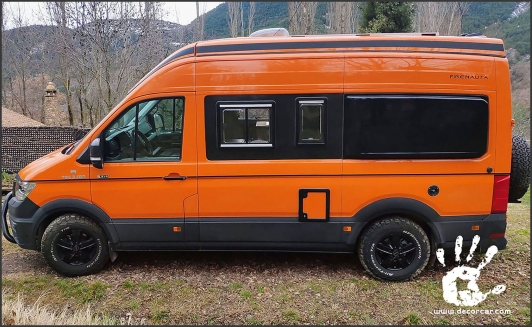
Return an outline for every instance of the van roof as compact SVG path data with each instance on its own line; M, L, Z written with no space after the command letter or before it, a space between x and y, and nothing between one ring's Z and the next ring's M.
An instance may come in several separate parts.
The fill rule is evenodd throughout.
M459 53L497 57L505 57L504 43L501 39L482 37L460 36L440 36L435 33L383 33L381 34L367 34L317 35L258 37L241 37L200 41L196 43L196 56L232 54L248 54L288 52L310 52L341 51L412 51L450 53L455 54Z

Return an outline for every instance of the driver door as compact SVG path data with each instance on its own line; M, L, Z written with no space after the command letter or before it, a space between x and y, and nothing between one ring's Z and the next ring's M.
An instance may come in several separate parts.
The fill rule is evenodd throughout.
M184 220L186 216L197 216L196 145L196 131L194 94L180 97L168 97L145 100L134 104L127 108L108 125L100 135L100 140L104 142L103 150L104 154L103 168L90 167L92 201L109 215L113 222L120 238L120 249L171 249L185 246L185 227Z

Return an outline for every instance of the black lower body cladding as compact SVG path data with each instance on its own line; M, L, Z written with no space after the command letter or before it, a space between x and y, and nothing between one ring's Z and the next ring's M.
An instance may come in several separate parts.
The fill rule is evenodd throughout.
M351 218L330 217L328 221L299 221L298 217L286 218L247 217L229 218L187 218L165 219L130 219L111 220L101 209L90 203L74 200L61 200L39 207L28 198L23 201L11 198L3 210L8 211L12 231L19 246L27 249L40 250L42 243L53 261L52 238L43 236L43 243L39 238L46 225L53 227L60 218L64 228L79 228L101 250L100 255L90 255L77 263L90 266L87 271L95 272L94 267L100 267L100 260L108 261L109 251L184 250L227 250L353 252L364 236L370 248L362 248L367 266L371 259L371 244L390 243L386 239L400 233L402 246L415 244L415 249L397 247L398 251L415 251L413 255L405 255L406 264L402 274L397 263L388 263L385 255L372 257L393 272L393 280L403 280L416 276L425 265L428 251L433 250L430 244L447 249L453 249L457 236L462 236L464 247L469 247L475 234L481 237L477 250L484 253L493 244L500 250L506 248L506 214L495 214L468 216L442 217L429 207L417 201L409 199L387 199L368 206ZM384 230L390 235L383 235L375 223L384 219L393 219ZM63 267L55 267L67 275L82 275L83 271L71 271ZM174 226L181 226L181 233L171 232ZM78 219L66 220L65 215L82 217ZM404 230L387 229L399 224ZM373 239L367 233L371 228L374 232ZM49 232L47 236L56 234ZM396 224L394 219L401 221Z

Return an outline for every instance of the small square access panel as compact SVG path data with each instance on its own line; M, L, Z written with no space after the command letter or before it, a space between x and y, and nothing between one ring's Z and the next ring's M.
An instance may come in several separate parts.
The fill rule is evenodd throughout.
M330 189L299 189L299 221L306 222L328 222L330 217Z

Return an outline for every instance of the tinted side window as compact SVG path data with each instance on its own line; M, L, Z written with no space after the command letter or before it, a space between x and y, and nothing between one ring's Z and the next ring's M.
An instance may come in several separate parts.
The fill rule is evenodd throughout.
M488 127L488 102L486 97L472 96L444 96L436 95L432 96L400 95L358 95L356 96L347 96L345 104L344 121L344 157L355 159L385 159L389 158L408 159L443 159L476 158L480 157L487 151Z

